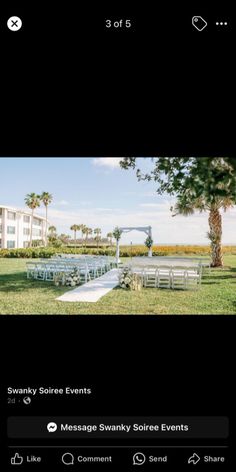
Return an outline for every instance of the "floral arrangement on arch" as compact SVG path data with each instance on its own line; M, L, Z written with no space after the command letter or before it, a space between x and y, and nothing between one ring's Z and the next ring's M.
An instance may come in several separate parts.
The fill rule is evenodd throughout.
M125 267L122 271L119 276L119 286L123 289L130 290L139 291L142 289L143 283L142 277L138 274L133 273L131 269L129 267Z
M80 284L80 276L79 269L75 268L69 273L61 272L54 277L54 282L56 286L67 286L74 287Z
M148 236L144 243L146 247L150 250L152 247L154 242L152 238L149 236Z

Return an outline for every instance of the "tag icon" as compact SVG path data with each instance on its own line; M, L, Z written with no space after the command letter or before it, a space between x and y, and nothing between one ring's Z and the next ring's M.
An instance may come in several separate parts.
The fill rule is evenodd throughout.
M192 24L198 31L202 31L207 25L207 22L200 16L196 16L192 17Z

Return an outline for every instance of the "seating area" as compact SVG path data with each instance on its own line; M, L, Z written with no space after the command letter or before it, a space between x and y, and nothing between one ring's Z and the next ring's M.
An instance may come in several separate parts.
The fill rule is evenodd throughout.
M139 274L142 278L144 288L150 287L153 288L172 289L191 290L198 289L201 284L202 272L200 266L182 267L177 266L172 267L168 266L161 266L157 267L151 267L139 268L133 267L131 272Z
M78 255L74 256L61 254L49 259L40 259L40 261L32 262L27 262L27 279L33 278L34 279L52 282L58 274L69 274L76 269L79 273L81 283L86 283L103 275L117 265L114 257L104 256L96 256Z
M209 269L209 264L204 258L204 262L197 258L193 258L149 257L134 257L129 265L133 273L140 275L142 279L143 288L150 288L182 290L195 290L200 288L203 271L206 267ZM116 261L115 257L107 256L74 255L68 254L59 254L49 259L41 259L38 261L27 263L27 278L49 282L53 282L58 275L61 276L69 274L74 270L78 271L80 278L80 284L86 284L104 275L108 272L117 267ZM120 269L123 264L119 264Z
M186 267L194 265L200 265L203 271L210 271L211 263L211 259L206 257L191 257L171 256L154 256L150 258L148 257L136 257L132 259L132 265L135 264L135 266L144 266L142 265L150 266L154 266L154 265L158 266L162 264L165 265L169 265L170 267L177 266Z
M148 258L135 257L130 265L132 272L138 274L142 277L143 285L145 287L188 290L195 290L199 288L201 284L202 275L205 268L210 269L210 263L206 259L184 258L158 257Z

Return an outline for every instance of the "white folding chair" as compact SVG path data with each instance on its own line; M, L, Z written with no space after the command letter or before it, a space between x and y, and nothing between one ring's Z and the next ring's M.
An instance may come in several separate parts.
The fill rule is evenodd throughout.
M165 288L170 289L171 287L171 267L169 266L159 266L157 270L157 287L160 288Z
M202 270L200 266L196 267L190 267L186 269L186 289L189 290L196 290L200 288L201 282Z
M87 282L91 280L91 277L88 268L87 264L81 264L78 266L80 277L81 282L87 283Z
M60 266L55 262L49 262L45 264L44 269L45 274L44 275L44 280L47 281L52 281L54 280L54 276L56 272L57 266Z
M100 276L99 275L97 268L97 265L93 262L87 262L87 265L91 280L92 279L94 279Z
M178 289L185 290L186 288L186 271L185 267L179 266L174 266L176 267L172 267L171 274L171 288L174 289Z
M27 276L28 280L30 278L35 278L36 264L36 262L27 262L26 264L27 272Z
M150 267L145 267L143 271L143 278L144 286L145 288L150 287L155 288L157 287L158 279L158 272L156 268Z
M46 272L46 263L42 262L40 262L36 263L34 278L38 280L45 280Z

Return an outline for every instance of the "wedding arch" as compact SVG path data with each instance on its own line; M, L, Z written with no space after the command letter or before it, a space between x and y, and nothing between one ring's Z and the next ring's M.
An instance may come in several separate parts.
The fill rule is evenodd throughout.
M139 231L144 232L151 240L152 238L152 227L150 226L146 226L148 227L119 227L119 229L121 233L128 233L132 231ZM120 250L120 240L117 240L116 253L116 257L117 263L119 262ZM148 257L152 257L152 248L150 248L148 253Z

